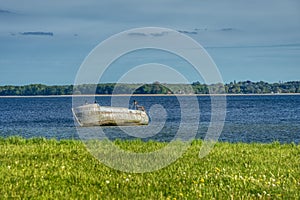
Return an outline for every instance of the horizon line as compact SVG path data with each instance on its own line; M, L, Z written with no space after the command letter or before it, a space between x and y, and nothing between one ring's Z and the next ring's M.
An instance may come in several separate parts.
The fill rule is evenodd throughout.
M173 85L188 85L193 84L198 82L201 84L211 85L216 84L221 84L219 83L212 83L208 84L204 82L196 81L195 81L191 83L167 83L156 81L155 81L151 83L131 83L121 82L123 83L113 82L95 83L87 83L77 84L80 85L85 85L112 84L134 85L154 84L156 84L154 83ZM280 84L292 82L300 82L300 80L291 80L274 82L270 82L262 80L258 81L245 80L241 81L243 80L236 81L238 80L234 80L232 81L220 83L222 84L226 85L227 84L233 83L246 82L257 83L262 82L266 83L271 84L279 83ZM0 85L0 87L11 86L15 86L19 87L33 85L55 86L76 86L72 83L73 84L56 84L38 83L30 83L26 84L10 84Z

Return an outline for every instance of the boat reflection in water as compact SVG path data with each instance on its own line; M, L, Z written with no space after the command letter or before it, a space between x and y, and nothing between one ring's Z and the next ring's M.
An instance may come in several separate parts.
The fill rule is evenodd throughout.
M144 125L148 125L149 119L147 114L143 106L135 106L134 105L135 109L130 109L122 107L101 106L97 103L92 104L88 104L77 107L72 109L74 117L80 126L129 126Z

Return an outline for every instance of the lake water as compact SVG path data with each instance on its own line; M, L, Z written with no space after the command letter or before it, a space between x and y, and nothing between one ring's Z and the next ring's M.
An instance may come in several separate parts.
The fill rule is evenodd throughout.
M282 143L289 143L293 142L299 144L300 140L300 95L251 95L247 96L227 96L226 116L223 130L218 141L239 142L267 142L278 141ZM23 98L0 98L0 137L5 137L17 135L27 138L36 137L41 137L61 139L79 138L78 132L74 122L71 110L72 106L72 97L45 97ZM141 136L145 140L169 141L173 139L179 129L180 124L185 124L185 130L188 135L191 130L188 129L198 123L200 124L196 131L196 138L204 138L209 126L211 115L211 98L208 96L188 97L190 96L180 97L180 100L173 96L135 96L134 98L147 109L151 118L150 126L143 128L150 131L149 137ZM85 130L92 134L96 133L101 129L109 139L132 139L140 136L134 133L139 127L132 127L126 131L116 127L94 127L90 128L77 128L80 130ZM107 96L102 96L95 99L102 105L111 105L111 98ZM195 112L196 109L192 106L196 99L201 112ZM183 117L182 110L186 113L189 113L187 117ZM121 101L126 97L113 97ZM129 102L132 102L133 98L132 96ZM193 121L197 118L197 122Z

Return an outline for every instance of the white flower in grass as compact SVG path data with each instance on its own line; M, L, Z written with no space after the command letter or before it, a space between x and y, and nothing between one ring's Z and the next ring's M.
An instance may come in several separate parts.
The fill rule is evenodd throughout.
M111 182L108 180L106 180L106 184L109 184Z

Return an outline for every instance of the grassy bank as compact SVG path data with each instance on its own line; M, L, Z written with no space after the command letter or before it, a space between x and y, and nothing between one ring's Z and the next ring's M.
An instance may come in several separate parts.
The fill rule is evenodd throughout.
M293 144L280 145L279 143L266 144L218 143L208 156L202 159L198 159L198 153L201 146L201 141L195 141L185 154L174 163L161 170L149 173L138 174L121 172L105 166L88 153L84 145L80 141L68 140L61 141L41 139L27 139L15 138L0 139L0 194L1 198L66 199L130 199L134 197L141 199L210 199L214 197L218 199L255 199L259 198L272 199L300 199L300 146ZM140 141L117 141L116 143L123 148L135 151L139 149L151 151L160 148L166 144L154 142L145 143Z

